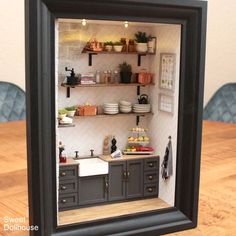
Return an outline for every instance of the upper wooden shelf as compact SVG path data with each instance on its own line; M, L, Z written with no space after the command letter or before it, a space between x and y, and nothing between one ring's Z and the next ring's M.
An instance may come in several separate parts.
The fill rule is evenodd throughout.
M152 53L146 52L123 52L107 51L91 51L84 49L83 49L81 53L85 53L88 54L88 65L91 66L92 66L92 57L93 55L104 54L121 55L137 55L138 57L137 65L140 66L141 66L141 57L148 55L156 55L156 52Z
M157 53L153 52L155 53L143 52L123 52L107 51L93 51L85 50L85 48L82 52L82 53L93 54L119 54L117 55L122 54L126 54L130 55L128 54L135 55L154 55Z
M100 83L92 84L84 84L72 85L68 85L64 83L62 83L61 86L64 87L74 88L75 87L114 87L123 86L127 87L132 86L153 86L156 84L154 83L147 84L133 83L114 83L104 84Z

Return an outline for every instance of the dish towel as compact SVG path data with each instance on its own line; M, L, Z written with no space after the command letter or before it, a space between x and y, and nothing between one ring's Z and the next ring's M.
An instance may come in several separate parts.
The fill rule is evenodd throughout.
M169 136L169 141L167 145L164 157L164 159L161 166L161 171L162 177L165 181L166 180L173 174L173 162L172 151L172 147L171 136Z

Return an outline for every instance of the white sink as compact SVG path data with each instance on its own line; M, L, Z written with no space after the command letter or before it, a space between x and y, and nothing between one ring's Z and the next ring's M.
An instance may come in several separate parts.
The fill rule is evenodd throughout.
M78 170L78 174L80 177L89 176L99 175L108 174L108 162L106 162L96 157L92 157L94 158L88 158L76 160L74 161L79 162Z

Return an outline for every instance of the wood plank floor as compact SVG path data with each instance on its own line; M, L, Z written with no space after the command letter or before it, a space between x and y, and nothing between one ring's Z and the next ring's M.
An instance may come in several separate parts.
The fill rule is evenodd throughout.
M215 122L204 122L201 173L199 220L198 228L191 230L170 235L175 236L179 235L204 236L232 236L236 235L236 148L236 125L227 124L223 124ZM0 236L24 236L29 234L26 232L15 232L3 231L3 217L26 217L26 221L21 225L27 225L28 220L27 193L26 163L25 144L25 124L22 122L13 122L6 124L0 124L0 216Z
M112 217L116 217L122 215L126 215L148 211L166 208L170 206L159 198L155 198L153 199L148 199L126 202L109 204L98 206L82 208L80 209L60 212L59 215L59 225L62 225L83 222L90 221Z

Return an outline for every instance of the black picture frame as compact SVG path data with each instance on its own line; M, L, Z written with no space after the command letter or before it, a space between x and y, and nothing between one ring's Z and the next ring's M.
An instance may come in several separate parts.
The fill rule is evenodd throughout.
M60 236L68 235L72 236L119 235L133 235L140 236L159 235L197 227L201 142L204 81L207 5L207 1L188 0L61 0L25 0L26 58L26 83L27 105L27 142L28 164L29 214L29 225L38 225L39 231L32 231L31 235L47 236L51 235ZM180 91L179 100L176 188L175 197L175 206L167 209L136 214L129 216L123 216L89 223L61 226L57 226L56 171L56 153L55 130L56 125L55 114L55 42L54 29L55 18L77 18L109 20L120 20L177 24L181 24L182 28L181 39Z

